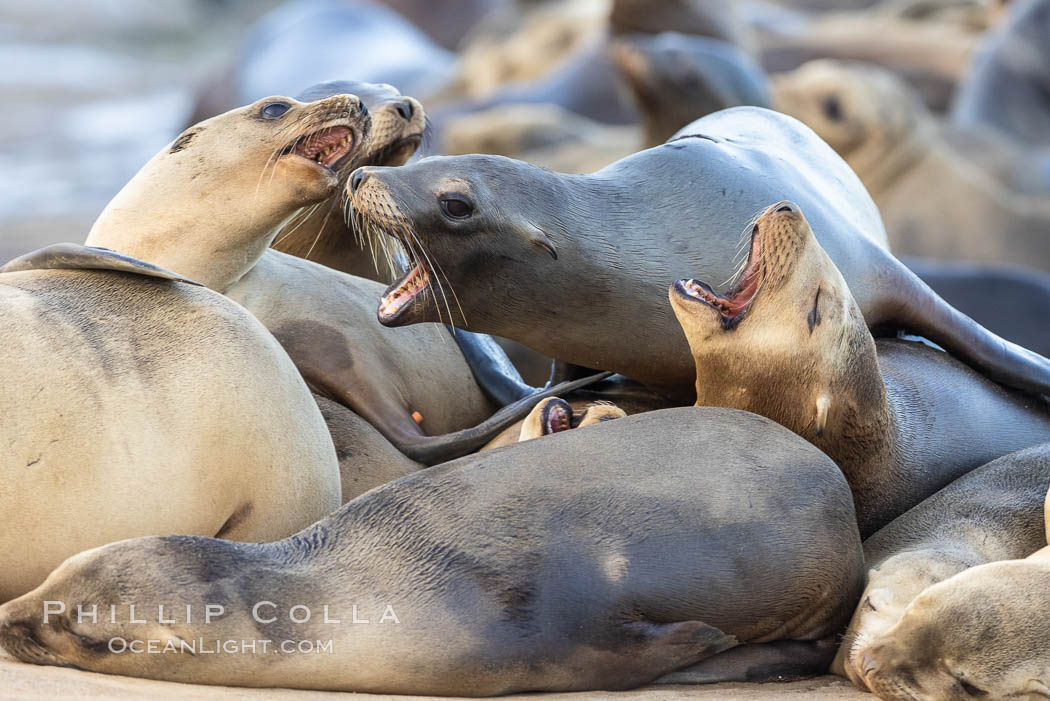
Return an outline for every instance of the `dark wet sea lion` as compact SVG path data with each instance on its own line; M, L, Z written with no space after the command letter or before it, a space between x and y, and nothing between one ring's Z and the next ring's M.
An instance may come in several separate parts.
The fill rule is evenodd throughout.
M340 505L336 457L323 420L297 370L264 327L240 306L205 288L173 281L175 274L108 251L63 244L17 260L0 274L0 332L6 340L0 347L0 399L7 408L0 437L5 447L0 463L0 503L7 526L0 537L0 601L11 599L39 585L53 568L76 552L125 538L159 534L203 535L253 541L286 537ZM43 269L26 269L36 259Z
M993 32L970 66L969 74L960 87L951 111L951 120L960 125L994 129L1014 139L1025 149L1050 148L1050 3L1046 0L1028 0L1011 4L1009 19Z
M23 661L161 679L244 686L282 686L374 692L484 696L532 690L625 689L700 661L717 671L721 652L750 657L749 666L728 665L724 678L820 673L830 660L827 644L843 627L863 586L863 560L848 486L836 466L813 446L763 417L722 409L688 407L639 415L502 448L415 473L360 496L328 518L281 542L246 545L201 538L156 538L125 541L71 558L34 592L0 608L0 646ZM161 644L232 639L332 639L332 654L110 654L108 645L116 638ZM180 614L192 605L191 623L158 624L157 602ZM116 605L116 623L75 616L77 603L107 612ZM44 600L66 602L67 614L42 619ZM128 605L138 602L149 624L131 625ZM204 604L225 606L224 615L203 623ZM287 615L302 619L303 606L314 613L308 625L291 625ZM342 624L324 624L322 606ZM370 625L351 625L354 611Z
M1024 558L1046 545L1044 506L1050 482L1050 445L1045 444L1006 455L959 478L881 529L864 543L865 559L869 571L867 586L831 670L848 677L861 689L867 691L858 653L899 621L907 606L925 589L966 569L990 562Z
M591 175L564 175L494 155L430 158L399 168L361 168L351 178L352 201L360 229L411 240L412 270L389 288L378 315L390 327L438 319L437 308L465 328L511 338L546 354L583 367L611 369L687 401L694 397L695 368L686 340L664 299L669 281L689 275L690 266L717 283L732 277L743 224L769 204L790 195L804 207L819 240L848 283L869 327L880 331L904 329L928 338L999 383L1037 392L1050 392L1050 361L1000 339L947 305L888 252L878 210L848 166L808 128L790 117L759 108L742 107L714 113L691 124L667 144L635 154ZM444 296L430 282L441 280Z
M981 565L962 572L925 590L911 603L898 624L877 639L862 652L866 684L885 701L963 701L974 698L1003 699L1011 698L1050 699L1050 663L1045 642L1049 634L1045 617L1037 614L1050 604L1047 593L1050 588L1050 547L1045 547L1022 560L1009 560Z
M920 343L892 340L874 341L845 280L818 242L797 205L782 203L770 206L754 224L746 267L722 296L707 283L692 279L675 282L669 292L671 304L684 329L696 362L697 404L745 409L774 419L818 446L840 466L853 491L861 535L866 537L963 474L997 457L1050 440L1050 412L1044 400L1000 387L939 350Z

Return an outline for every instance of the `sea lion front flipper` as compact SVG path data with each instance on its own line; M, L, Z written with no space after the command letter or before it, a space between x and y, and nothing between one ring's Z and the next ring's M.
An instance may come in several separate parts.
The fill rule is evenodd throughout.
M757 644L744 644L711 657L691 666L656 679L653 683L662 684L704 684L724 682L753 682L786 681L825 674L838 646L839 635L815 641L784 640Z
M695 664L739 645L739 640L708 624L694 620L668 624L657 624L644 621L632 621L624 624L630 638L638 641L639 649L632 651L632 664L645 668L658 675L661 670L674 670Z
M446 325L461 351L478 385L486 396L501 408L532 394L536 389L525 382L504 351L489 335L466 331Z
M105 248L85 246L71 243L59 243L39 249L11 260L0 268L0 273L36 270L107 270L131 273L201 286L200 284L161 267L149 263Z
M890 271L880 283L881 303L864 317L869 328L888 327L908 331L924 337L937 344L950 354L982 374L1003 385L1033 394L1050 395L1050 360L1038 354L999 337L950 305L916 275L895 260L882 267Z

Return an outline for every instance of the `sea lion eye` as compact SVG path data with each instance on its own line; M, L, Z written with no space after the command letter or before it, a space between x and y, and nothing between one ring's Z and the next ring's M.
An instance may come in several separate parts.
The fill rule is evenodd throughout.
M265 105L260 112L261 116L267 119L273 119L278 118L285 114L290 109L291 105L284 102L272 102Z
M974 686L963 679L957 678L958 683L964 692L973 697L983 697L988 695L988 692Z
M836 95L828 95L823 102L823 109L826 116L833 121L837 122L842 120L842 110L840 102Z
M448 216L455 219L464 219L470 216L474 210L473 204L465 198L460 196L445 196L440 199L440 202L443 212Z

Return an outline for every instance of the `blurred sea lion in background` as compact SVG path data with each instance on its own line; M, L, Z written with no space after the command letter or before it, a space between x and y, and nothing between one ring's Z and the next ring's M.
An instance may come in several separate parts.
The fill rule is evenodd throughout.
M1044 444L1003 456L961 477L883 527L864 542L866 565L869 569L867 585L833 665L832 672L847 677L863 690L869 691L864 682L859 651L898 622L910 602L926 588L971 567L990 562L1024 558L1046 545L1044 506L1050 484L1050 444Z
M1050 170L993 135L982 140L979 136L958 134L949 140L903 81L878 67L822 60L813 62L773 80L777 108L802 120L839 153L857 173L879 207L894 252L903 255L1023 264L1050 270Z
M669 293L672 308L682 325L696 361L697 404L737 408L767 416L814 443L834 460L851 484L862 538L866 537L963 474L998 457L1050 440L1050 409L1043 399L1005 390L939 350L920 343L883 339L875 342L847 283L819 243L798 206L783 202L769 207L754 223L747 263L722 296L708 283L693 279L674 282Z
M743 105L770 106L769 85L759 66L746 53L724 42L704 37L667 32L657 35L631 34L614 39L609 46L612 56L633 97L642 122L639 127L603 125L550 104L500 106L448 122L442 130L442 151L450 155L488 153L520 159L561 172L593 172L640 149L661 145L682 127L702 116L729 107Z
M1009 18L993 31L972 62L966 78L961 84L951 111L951 119L957 125L989 128L1015 140L1024 149L1050 149L1050 0L1017 0L1010 4Z

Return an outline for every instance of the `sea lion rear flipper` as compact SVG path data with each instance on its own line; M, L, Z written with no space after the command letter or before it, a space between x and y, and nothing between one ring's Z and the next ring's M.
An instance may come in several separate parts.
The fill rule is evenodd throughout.
M489 335L470 332L446 325L460 349L478 385L486 396L500 407L506 406L532 394L537 389L526 384L504 351Z
M1050 359L1001 338L951 306L917 276L897 261L892 261L895 265L882 266L893 272L880 282L881 289L874 292L882 298L880 303L866 318L869 328L888 326L908 331L927 338L942 347L950 354L982 374L1003 385L1034 394L1050 395Z
M784 681L809 677L825 674L836 651L839 635L816 641L783 640L758 644L744 644L711 657L691 666L661 677L653 682L659 684L703 684L725 682L753 682Z
M70 243L61 243L45 247L16 258L0 267L0 273L36 270L67 270L71 269L90 270L107 270L131 273L195 285L200 284L163 268L105 248L93 247Z

